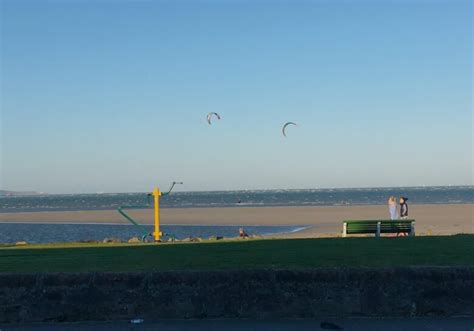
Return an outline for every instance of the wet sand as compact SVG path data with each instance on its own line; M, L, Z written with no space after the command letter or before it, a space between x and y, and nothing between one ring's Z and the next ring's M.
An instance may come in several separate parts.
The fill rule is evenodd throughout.
M339 236L342 229L342 220L347 219L367 219L388 218L388 211L386 205L371 205L369 206L332 206L310 207L265 207L203 208L162 209L161 214L162 224L218 225L308 225L313 227L296 233L280 235L284 237L306 237ZM416 235L445 235L463 233L474 233L474 204L452 205L409 205L410 218L416 219ZM114 210L97 211L36 212L20 213L0 213L0 222L49 223L90 223L109 224L114 223L127 224L126 220ZM153 218L152 209L148 210L132 210L128 211L131 216L142 224L153 224Z

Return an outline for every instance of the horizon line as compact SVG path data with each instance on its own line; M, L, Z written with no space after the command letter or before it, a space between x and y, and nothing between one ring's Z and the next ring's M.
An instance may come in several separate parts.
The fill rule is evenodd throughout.
M237 192L260 191L295 191L328 190L352 190L375 189L408 189L431 188L474 188L474 185L470 184L465 184L463 185L427 185L405 186L384 186L350 187L332 187L310 188L292 188L286 189L282 188L262 189L232 189L210 190L190 190L188 191L184 190L174 191L174 193L198 193L213 192L217 193L222 192ZM27 193L23 196L53 195L96 195L101 194L105 195L114 194L142 194L149 191L112 192L107 192L103 191L91 192L61 193L50 193L39 191L20 191L0 189L0 191L16 194Z

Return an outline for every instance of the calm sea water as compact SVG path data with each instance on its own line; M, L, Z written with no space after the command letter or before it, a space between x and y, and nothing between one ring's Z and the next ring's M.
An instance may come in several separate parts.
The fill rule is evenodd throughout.
M151 233L154 227L150 225L144 225L139 227L131 225L89 224L18 224L0 223L0 243L14 243L20 241L25 241L29 243L44 243L73 242L95 240L102 240L105 238L117 238L125 241L133 237L140 237L146 233ZM208 238L212 236L220 236L229 238L238 236L239 226L218 226L164 225L159 229L163 232L173 236L177 239L182 239L192 237ZM267 235L281 233L288 233L302 230L306 227L296 226L246 226L245 229L248 234L259 235Z
M468 186L456 187L369 188L357 189L325 189L303 190L272 190L193 192L176 192L161 199L161 207L166 208L211 207L268 206L318 206L384 204L390 195L408 197L411 204L459 204L474 203L474 186ZM49 211L94 210L100 210L115 209L122 205L147 205L151 206L151 202L145 193L119 193L115 194L81 194L14 197L0 197L0 212Z

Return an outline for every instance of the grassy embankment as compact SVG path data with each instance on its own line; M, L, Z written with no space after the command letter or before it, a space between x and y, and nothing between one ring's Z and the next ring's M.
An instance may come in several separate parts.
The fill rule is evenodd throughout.
M457 235L455 236L403 238L346 238L258 240L175 244L144 244L140 245L122 244L76 244L34 245L19 247L10 247L4 246L0 248L0 272L77 272L100 271L141 271L164 270L209 270L234 269L293 268L338 267L353 267L357 266L376 267L425 265L434 266L445 266L474 265L474 235Z

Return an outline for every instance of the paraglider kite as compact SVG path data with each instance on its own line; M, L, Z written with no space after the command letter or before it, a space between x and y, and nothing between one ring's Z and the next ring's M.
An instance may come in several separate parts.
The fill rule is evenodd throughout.
M217 118L219 121L221 118L219 114L215 112L211 112L209 113L208 113L207 117L207 121L210 126L211 124L211 122L212 116L218 117Z
M297 124L293 122L288 122L284 124L282 128L282 132L284 137L286 137L286 130L287 126L292 125L297 126Z

